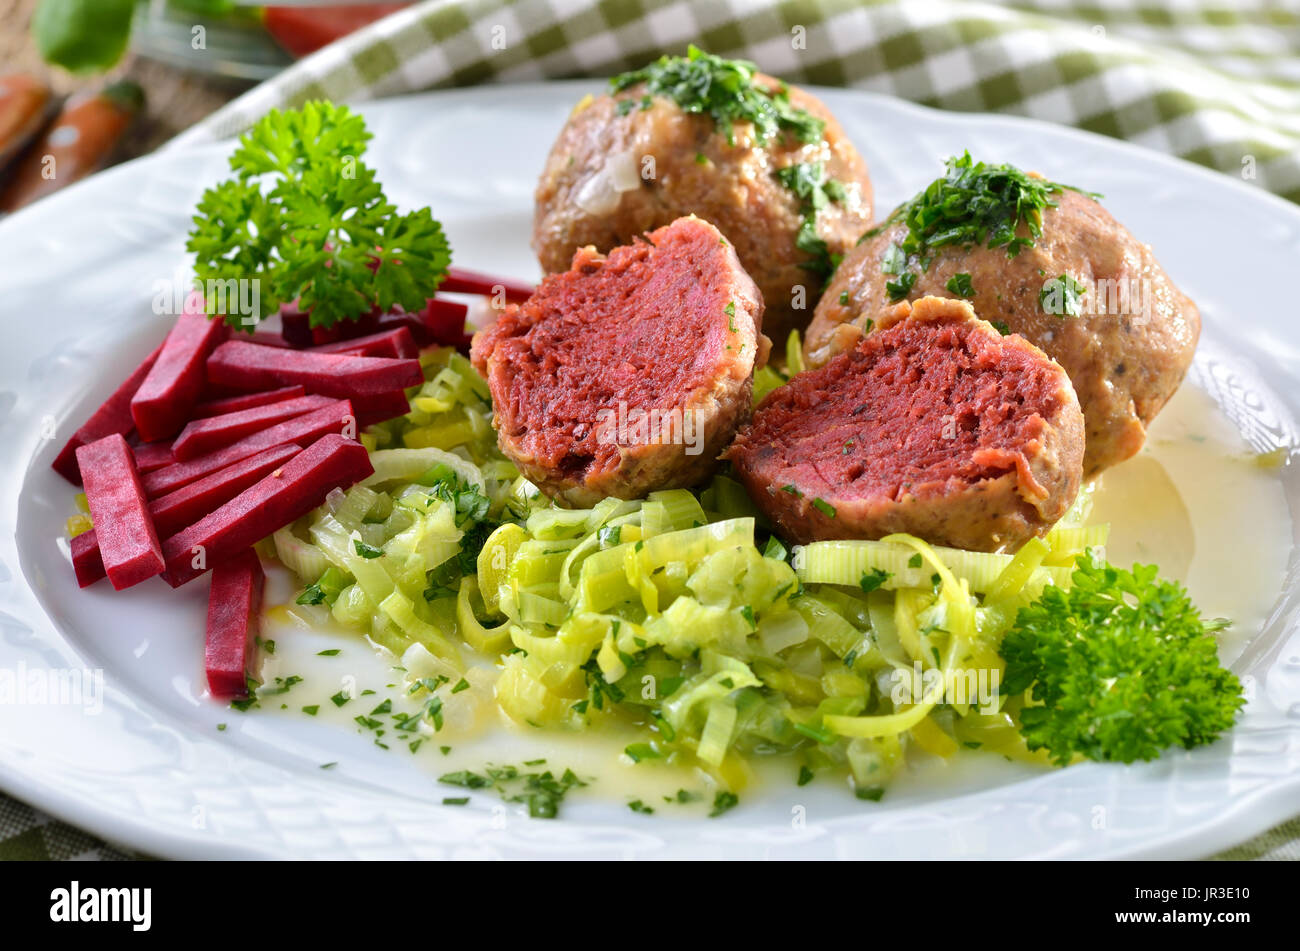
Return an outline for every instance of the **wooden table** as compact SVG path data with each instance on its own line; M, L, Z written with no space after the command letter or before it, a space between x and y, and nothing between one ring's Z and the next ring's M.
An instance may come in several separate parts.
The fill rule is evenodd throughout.
M128 54L108 76L74 76L41 60L29 33L30 21L38 0L0 0L0 69L26 71L42 77L59 93L69 93L84 88L98 88L108 79L129 77L141 85L147 98L146 114L136 122L119 148L118 161L132 158L149 152L206 116L248 88L250 84L185 72L176 68Z

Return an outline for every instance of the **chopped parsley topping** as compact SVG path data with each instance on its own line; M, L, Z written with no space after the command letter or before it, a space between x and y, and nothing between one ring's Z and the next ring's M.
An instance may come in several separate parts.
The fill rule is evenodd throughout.
M961 298L969 299L975 297L975 291L972 285L971 275L966 272L961 272L953 275L947 282L945 286L947 290Z
M776 170L774 175L778 182L793 194L799 202L803 220L796 236L796 247L810 255L810 260L800 265L826 281L838 266L840 256L831 254L827 244L816 232L817 214L830 203L844 201L846 194L842 184L826 179L823 163L818 162L793 164Z
M365 543L359 539L354 539L354 547L357 554L361 557L367 559L374 559L384 556L383 550Z
M739 798L733 793L724 791L720 791L715 796L713 806L708 816L711 818L720 816L739 804Z
M917 277L916 273L912 271L906 271L897 280L886 282L885 288L891 302L897 303L907 297L914 285Z
M296 603L300 605L318 605L325 601L325 593L319 584L315 583L306 587L300 596L296 599Z
M734 126L738 121L752 123L759 144L780 133L787 132L803 143L814 143L822 138L825 122L805 110L792 106L785 85L770 89L757 81L757 67L750 61L725 59L690 45L686 56L664 56L644 68L624 73L611 79L612 90L620 92L645 83L645 93L640 101L641 108L648 108L652 97L659 96L670 100L685 112L710 116L731 145L735 145ZM635 100L622 100L618 107L621 115L634 109Z
M820 498L814 498L810 504L823 514L830 518L836 517L836 510L834 506Z
M869 593L878 589L891 577L891 574L879 568L876 568L864 573L859 582L860 587L864 593Z
M947 160L945 173L908 201L896 208L881 224L865 233L861 240L871 239L898 223L907 226L901 240L887 248L880 264L883 274L916 274L906 268L917 264L921 273L928 269L936 250L947 246L1004 248L1008 257L1016 257L1023 248L1032 247L1042 231L1042 212L1058 203L1052 197L1068 189L1095 198L1100 196L1066 185L1038 178L1008 164L992 165L974 161L968 152ZM886 286L892 301L901 300L911 289L913 281L904 285L901 279ZM949 291L968 297L950 283Z

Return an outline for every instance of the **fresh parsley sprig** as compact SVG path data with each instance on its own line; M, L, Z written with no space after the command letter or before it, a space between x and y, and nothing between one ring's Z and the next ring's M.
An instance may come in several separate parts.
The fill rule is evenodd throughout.
M1070 590L1049 586L1038 600L1021 610L999 649L1007 664L1002 691L1015 696L1028 690L1034 703L1019 710L1021 732L1030 750L1046 749L1053 762L1065 766L1075 755L1098 761L1129 762L1154 759L1172 745L1190 748L1210 742L1232 726L1244 700L1240 680L1220 664L1212 631L1222 625L1205 622L1181 585L1157 579L1157 567L1137 565L1130 572L1096 559L1091 551L1078 563Z
M243 136L229 163L236 176L203 193L186 246L195 256L195 274L201 288L211 281L258 281L261 316L296 298L309 313L312 326L329 327L341 320L354 320L376 308L419 309L440 283L450 262L450 250L440 225L427 207L401 215L386 197L372 170L360 160L371 137L362 118L343 106L324 101L306 103L300 110L271 111ZM243 314L226 318L235 326L251 327Z

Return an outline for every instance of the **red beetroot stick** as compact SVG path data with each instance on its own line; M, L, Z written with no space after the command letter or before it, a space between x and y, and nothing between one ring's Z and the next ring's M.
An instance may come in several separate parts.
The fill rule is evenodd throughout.
M300 309L296 300L281 305L280 311L281 327L281 336L289 346L297 348L310 346L313 342L310 324L310 313Z
M283 401L189 422L171 447L176 461L187 461L229 445L249 435L266 429L281 422L301 416L329 405L333 402L328 396L308 395L291 400Z
M508 302L522 302L531 297L535 289L532 285L522 282L456 267L449 267L445 278L438 286L438 290L449 293L463 293L487 296L493 296L501 287Z
M254 343L265 346L269 346L279 348L286 348L291 345L285 340L281 334L270 330L256 330L242 338Z
M196 405L191 415L192 419L212 417L297 398L303 396L305 391L301 385L292 386L211 400Z
M410 406L403 389L376 396L359 397L352 401L358 427L363 428L390 419L405 415L410 412Z
M271 448L227 467L150 502L148 507L158 536L164 538L182 530L218 508L298 454L302 449L293 443ZM93 529L71 539L72 562L79 586L85 587L103 578L105 574L96 534Z
M194 459L177 463L144 476L143 484L147 497L154 498L176 490L192 482L271 447L286 443L294 443L305 447L328 433L340 433L350 436L355 435L356 421L350 401L340 400L312 412L281 423L243 438L237 442Z
M186 422L203 389L205 360L227 333L226 325L219 320L210 320L204 313L191 312L187 305L187 312L181 315L167 336L157 360L131 400L131 412L141 438L149 443L174 436Z
M215 566L212 575L207 616L205 648L205 669L210 691L214 698L227 699L246 696L248 676L256 660L260 609L265 578L259 559L252 549L248 548Z
M423 375L418 360L366 357L264 347L241 341L229 341L220 345L208 360L207 377L213 383L257 389L301 383L307 391L342 398L379 394L422 383Z
M174 587L178 587L317 507L333 489L353 485L374 472L368 453L360 443L337 435L327 435L318 440L286 464L190 527L168 538L162 546L167 568L163 577Z
M162 349L161 345L151 353L77 431L59 453L51 466L73 484L81 484L75 453L78 447L114 433L125 435L135 427L131 411L131 400L150 371Z
M82 474L90 513L97 530L101 554L107 575L116 590L122 590L159 573L164 567L161 547L132 458L131 449L120 434L112 434L77 449L77 461Z
M142 475L176 462L171 445L164 443L146 443L132 448L134 462L138 473Z
M410 359L418 356L418 347L412 334L408 327L400 326L393 329L381 331L376 333L312 347L309 352L318 353L329 353Z
M466 332L466 324L468 308L463 304L434 297L430 299L419 317L426 329L431 343L446 346L453 346L467 352L472 336Z

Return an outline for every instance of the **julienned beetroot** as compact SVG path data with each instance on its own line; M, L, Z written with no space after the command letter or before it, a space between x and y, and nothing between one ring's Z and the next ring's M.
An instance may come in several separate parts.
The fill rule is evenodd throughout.
M328 396L306 395L295 399L273 403L212 417L189 421L170 448L177 461L187 461L229 445L249 435L266 429L281 422L295 418L329 405L332 401Z
M351 486L374 472L367 450L359 442L336 435L327 435L318 440L286 464L190 527L168 538L163 544L163 555L167 565L163 578L174 587L178 587L319 506L332 489Z
M130 448L122 436L115 433L77 449L77 458L93 523L100 528L98 536L105 571L115 589L122 590L157 574L164 569L162 551L133 460Z
M255 390L300 383L307 391L344 398L375 395L421 384L424 378L418 360L354 356L299 350L283 350L240 341L228 341L218 346L207 362L207 377L213 383Z
M205 669L210 691L214 698L228 699L246 696L248 675L255 661L260 609L264 584L264 573L256 553L250 547L216 565L213 570L208 606L205 647Z
M222 415L304 396L305 391L300 384L286 387L210 400L196 405L191 415L191 419L196 419Z
M142 481L147 497L156 498L273 446L285 443L294 443L306 447L328 433L341 433L353 437L357 429L354 410L349 400L338 400L314 411L252 434L234 443L188 461L178 463L148 474Z
M148 506L158 537L166 538L206 516L273 471L286 463L302 450L296 444L284 444L266 450L211 474L150 502ZM96 533L93 529L71 539L71 551L74 570L80 587L85 587L105 577L105 573Z
M328 353L409 359L417 357L419 349L409 328L404 325L367 335L325 344L310 348L312 353Z
M186 310L177 320L168 334L158 358L131 400L131 412L138 432L143 440L151 442L174 436L189 418L194 405L198 402L205 378L204 364L209 354L227 335L227 326L220 320L209 319L192 297L187 303Z
M500 288L506 302L521 303L529 298L536 289L532 286L518 281L508 280L463 268L449 267L445 278L439 286L440 291L448 293L465 293L492 297Z
M352 401L357 420L358 428L362 428L407 414L411 409L404 390L397 390L392 392L375 396L358 397Z
M60 452L52 464L53 468L72 484L80 484L81 480L75 456L78 447L114 433L126 436L135 426L131 411L131 400L150 371L162 349L160 344L105 401L76 432Z
M171 446L165 443L147 443L133 447L132 451L135 465L138 473L144 474L174 463L176 459Z
M468 308L465 304L440 298L431 298L427 303L426 308L417 315L408 315L408 323L416 337L424 345L454 346L463 352L468 352L471 335L466 332Z

